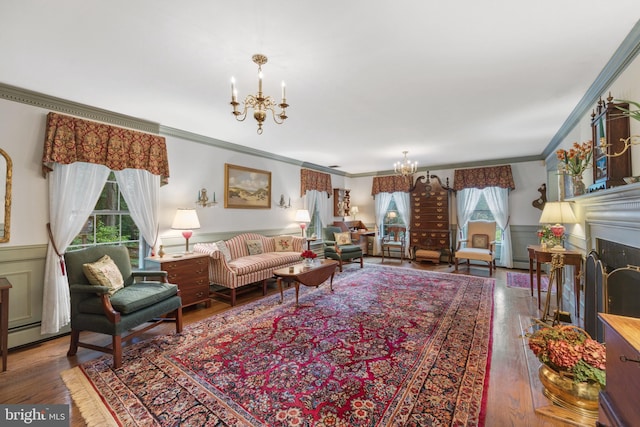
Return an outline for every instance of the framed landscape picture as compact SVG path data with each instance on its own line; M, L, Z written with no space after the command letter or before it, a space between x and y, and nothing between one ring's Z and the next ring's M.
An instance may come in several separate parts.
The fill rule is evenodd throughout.
M271 209L271 172L244 167L225 163L224 208L231 208L258 209Z

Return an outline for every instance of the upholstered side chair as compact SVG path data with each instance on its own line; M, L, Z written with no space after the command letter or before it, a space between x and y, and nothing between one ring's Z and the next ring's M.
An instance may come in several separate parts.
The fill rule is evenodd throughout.
M468 238L459 240L454 259L455 263L455 270L457 273L460 260L466 260L469 270L471 267L471 261L478 261L489 268L489 275L491 276L495 267L495 245L496 225L495 221L477 221L468 221L467 232Z
M362 248L358 245L354 244L351 240L350 232L343 232L340 227L332 226L326 226L323 230L324 254L325 258L333 259L339 261L339 271L342 272L343 262L353 262L359 258L360 266L363 269L363 253Z
M113 355L113 367L116 369L122 366L122 343L146 331L164 321L170 319L175 321L176 333L182 332L182 304L177 285L167 283L167 273L163 271L132 271L128 249L123 246L99 246L65 253L66 272L69 284L71 307L71 338L68 356L75 355L79 346L107 353ZM110 346L100 346L88 343L80 342L80 331L89 331L109 335L113 338ZM97 276L91 273L85 274L85 264L99 267L109 279L115 277L119 280L112 280L104 287L104 276L100 276L101 285L91 284L88 274L95 283ZM121 275L122 283L115 283L121 279L114 270L113 263ZM109 287L114 283L122 289Z

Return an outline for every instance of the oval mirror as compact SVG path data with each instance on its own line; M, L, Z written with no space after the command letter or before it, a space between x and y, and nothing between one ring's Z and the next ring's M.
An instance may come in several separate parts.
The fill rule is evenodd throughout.
M0 203L4 200L4 209L0 209L0 243L8 242L10 235L10 221L11 199L12 160L4 150L0 149Z

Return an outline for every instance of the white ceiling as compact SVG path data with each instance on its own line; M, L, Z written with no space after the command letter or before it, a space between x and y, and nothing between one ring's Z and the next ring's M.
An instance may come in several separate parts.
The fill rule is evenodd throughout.
M539 0L526 2L509 0L470 0L450 1L406 0L386 1L340 0L309 1L121 0L0 0L0 82L159 123L167 126L322 166L339 165L338 170L352 174L389 170L405 150L424 167L493 159L540 155L640 17L640 0ZM287 81L288 121L282 126L267 120L261 137L252 116L242 123L234 121L230 105L230 77L236 77L240 100L257 90L257 68L250 58L255 53L267 54L269 61L263 68L265 93L280 98L280 81Z

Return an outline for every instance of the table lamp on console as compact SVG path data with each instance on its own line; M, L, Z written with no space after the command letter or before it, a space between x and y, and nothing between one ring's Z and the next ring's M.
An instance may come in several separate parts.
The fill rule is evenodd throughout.
M555 202L546 202L543 209L539 222L541 224L550 224L550 228L554 235L558 240L554 247L549 249L553 251L564 251L565 249L561 244L561 240L565 232L565 228L563 224L574 224L578 222L576 217L569 202L563 201L559 201Z
M189 208L179 208L176 212L171 228L178 230L183 230L182 233L183 237L186 239L185 254L191 253L189 251L189 239L191 238L193 229L199 229L200 225L198 217L195 209Z

